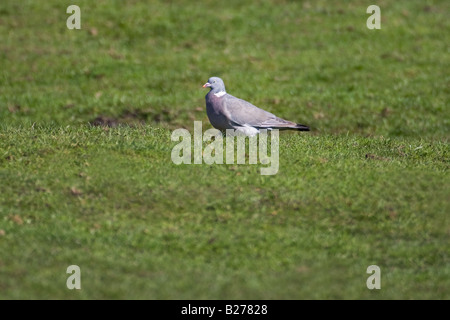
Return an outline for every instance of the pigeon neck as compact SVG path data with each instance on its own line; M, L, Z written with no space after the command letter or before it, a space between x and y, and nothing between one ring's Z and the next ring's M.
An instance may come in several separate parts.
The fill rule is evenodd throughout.
M216 92L213 94L217 97L221 97L226 94L226 91L224 90L220 90L222 91Z

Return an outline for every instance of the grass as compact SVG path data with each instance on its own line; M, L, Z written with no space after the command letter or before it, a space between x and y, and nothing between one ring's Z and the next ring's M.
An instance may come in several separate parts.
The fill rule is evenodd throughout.
M24 1L19 4L10 0L0 2L0 251L0 299L450 299L449 226L449 99L448 76L449 4L445 1L379 1L382 17L382 30L366 29L366 1L347 1L340 4L321 1L198 2L128 1L78 1L82 14L82 30L67 30L65 9L73 3ZM285 118L312 126L311 134L280 133L280 170L275 176L260 176L261 165L174 165L170 158L172 129L183 127L193 131L193 120L203 121L203 129L209 128L201 85L212 75L223 77L228 91ZM68 290L66 268L73 263L81 267L82 290ZM367 267L374 264L381 268L382 290L367 290Z

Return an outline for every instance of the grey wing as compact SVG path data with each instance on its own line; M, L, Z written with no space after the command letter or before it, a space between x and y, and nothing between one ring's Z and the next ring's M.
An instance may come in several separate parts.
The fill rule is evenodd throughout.
M250 126L258 128L290 127L297 124L280 118L271 113L259 108L248 102L244 100L235 97L228 94L225 101L224 105L227 116L230 121L236 125L241 126Z
M229 119L233 122L240 126L248 126L259 127L261 124L270 119L276 118L276 116L271 113L259 108L248 102L244 100L235 97L228 94L224 102L225 111Z

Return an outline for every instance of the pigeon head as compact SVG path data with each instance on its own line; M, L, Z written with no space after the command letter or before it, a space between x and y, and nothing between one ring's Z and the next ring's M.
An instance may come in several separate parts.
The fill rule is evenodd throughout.
M208 80L203 86L203 88L207 88L209 87L211 89L210 92L217 93L222 92L226 92L224 83L222 79L217 77L212 77L208 79Z

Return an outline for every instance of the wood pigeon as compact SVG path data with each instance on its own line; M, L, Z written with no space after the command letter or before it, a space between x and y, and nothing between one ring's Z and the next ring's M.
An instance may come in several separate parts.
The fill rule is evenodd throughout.
M206 101L206 109L209 120L213 127L224 132L227 129L234 129L238 133L250 136L258 134L260 129L265 129L270 130L274 129L285 130L310 131L309 127L304 125L289 121L278 117L271 113L259 108L244 100L234 97L226 92L224 83L222 79L217 77L211 77L202 87L211 89L205 97Z

